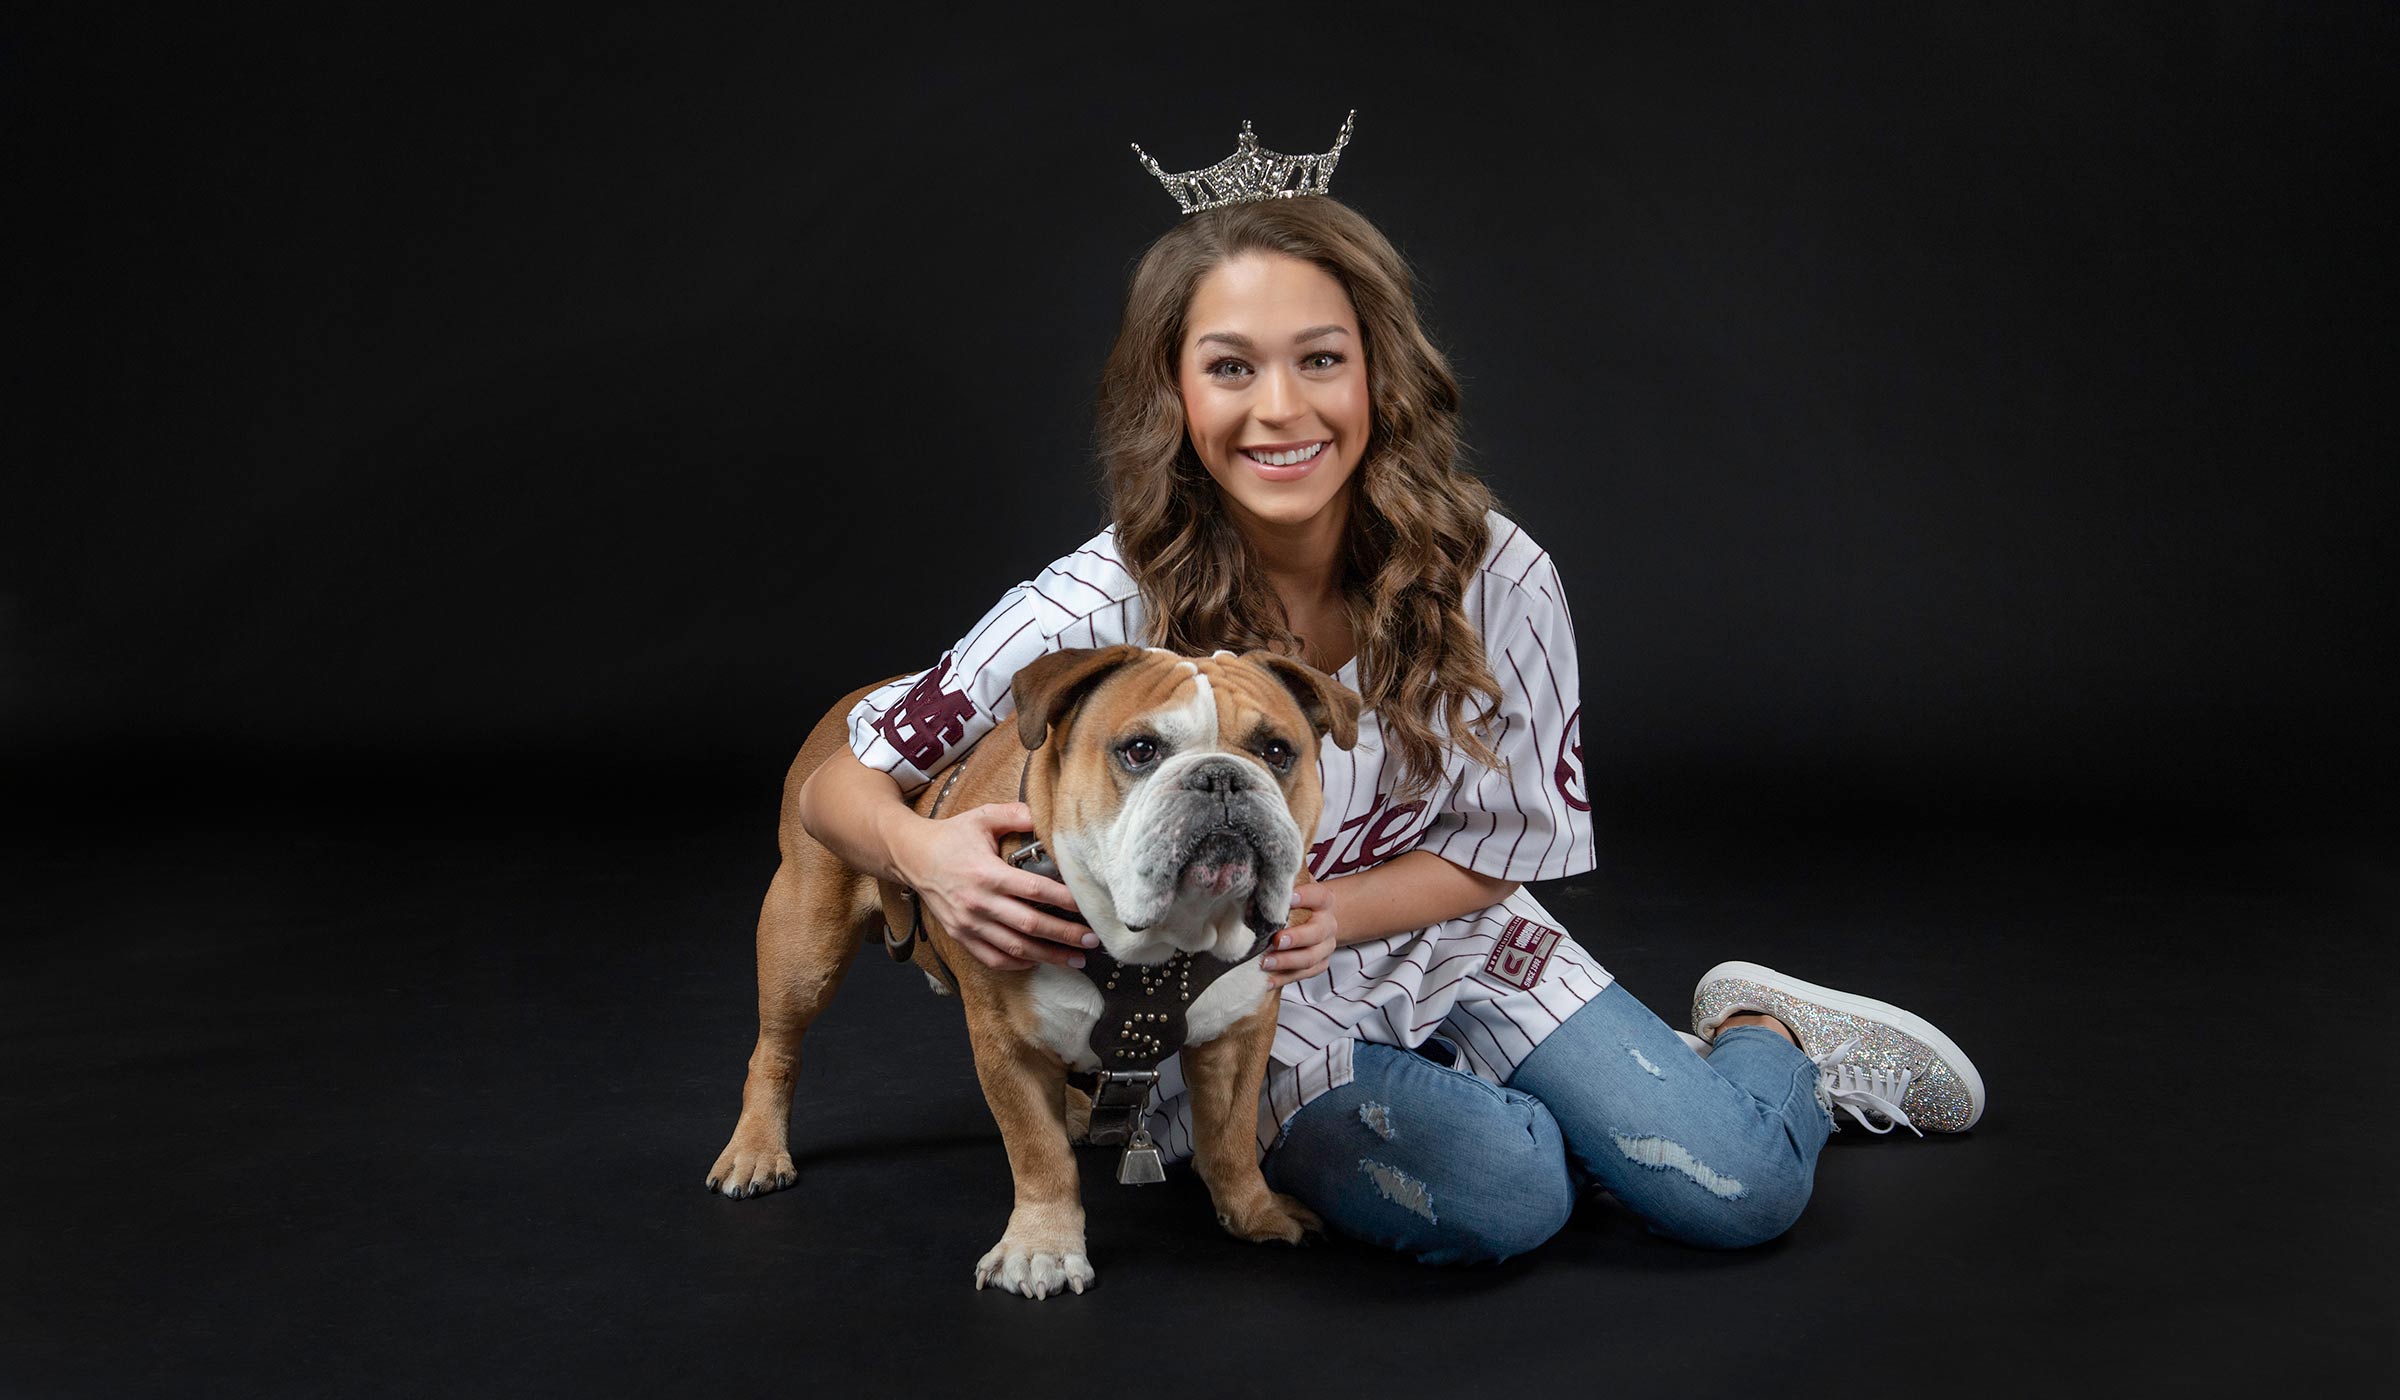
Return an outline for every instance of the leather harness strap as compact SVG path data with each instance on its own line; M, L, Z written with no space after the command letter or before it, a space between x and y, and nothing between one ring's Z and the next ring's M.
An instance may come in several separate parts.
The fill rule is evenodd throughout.
M905 935L897 935L887 928L884 942L888 955L896 962L911 962L914 945L922 933L922 904L913 889L903 886L900 891L901 897L909 906L910 926ZM936 818L966 766L963 760L954 764L929 813L929 819ZM957 978L949 970L937 944L927 937L926 943L953 995L958 992Z

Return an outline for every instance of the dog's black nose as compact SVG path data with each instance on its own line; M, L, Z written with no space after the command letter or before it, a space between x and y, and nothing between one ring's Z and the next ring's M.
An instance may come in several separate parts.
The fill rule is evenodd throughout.
M1242 771L1238 762L1229 760L1221 762L1209 762L1196 764L1186 772L1181 783L1186 790L1211 793L1221 797L1228 797L1242 789Z

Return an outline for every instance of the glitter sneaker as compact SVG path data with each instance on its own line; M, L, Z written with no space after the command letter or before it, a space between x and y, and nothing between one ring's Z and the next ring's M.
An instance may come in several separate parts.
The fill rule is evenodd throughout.
M1725 1018L1746 1011L1773 1015L1792 1029L1802 1050L1819 1066L1819 1100L1838 1127L1837 1107L1874 1133L1889 1133L1896 1124L1916 1131L1963 1132L1981 1119L1986 1103L1985 1088L1974 1066L1947 1036L1923 1019L1887 1003L1821 987L1752 963L1733 961L1713 967L1696 985L1692 1010L1693 1030L1712 1041Z

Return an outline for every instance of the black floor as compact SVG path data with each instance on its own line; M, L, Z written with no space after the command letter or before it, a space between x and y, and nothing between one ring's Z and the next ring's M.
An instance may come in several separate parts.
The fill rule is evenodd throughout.
M298 810L275 820L165 820L126 834L83 819L10 845L1 908L0 1395L887 1394L936 1388L1150 1394L1718 1394L2192 1387L2202 1394L2387 1374L2394 1361L2392 1039L2372 1026L2390 1008L2400 864L2373 843L2097 834L1781 831L1739 836L1603 831L1604 870L1539 893L1629 987L1677 1025L1698 972L1740 956L1919 1009L1970 1050L1992 1091L1986 1124L1957 1139L1836 1137L1801 1225L1768 1248L1718 1255L1662 1243L1598 1200L1545 1249L1492 1270L1431 1270L1342 1243L1279 1251L1224 1238L1190 1176L1135 1190L1085 1164L1095 1291L1038 1304L971 1288L970 1267L1003 1227L1009 1182L953 1005L871 955L814 1034L795 1113L796 1189L737 1203L701 1184L732 1123L754 1022L751 921L775 857L765 816L644 834L545 833L471 810L376 822Z

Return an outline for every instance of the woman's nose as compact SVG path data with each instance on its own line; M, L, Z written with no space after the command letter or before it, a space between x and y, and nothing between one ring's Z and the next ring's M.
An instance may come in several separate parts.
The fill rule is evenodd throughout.
M1274 368L1261 376L1254 405L1255 415L1264 422L1274 423L1289 420L1300 406L1300 395L1287 370Z

